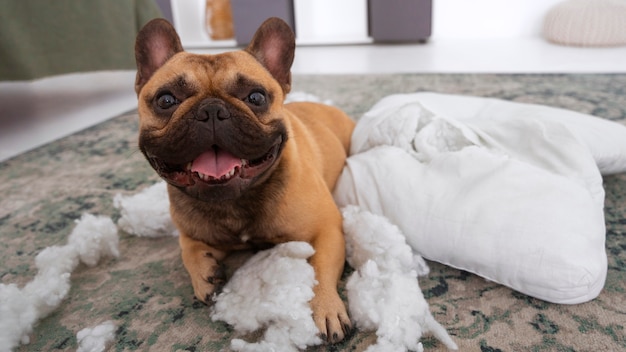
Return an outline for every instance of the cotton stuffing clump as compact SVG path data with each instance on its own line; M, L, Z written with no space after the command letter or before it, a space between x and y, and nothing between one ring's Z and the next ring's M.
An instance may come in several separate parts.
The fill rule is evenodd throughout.
M397 227L388 222L386 218L350 206L342 209L344 220L344 231L346 238L347 260L356 269L346 283L350 314L358 327L365 330L376 330L377 343L369 347L366 351L419 351L423 349L419 341L423 333L431 332L450 349L456 350L458 348L446 331L433 317L418 285L417 273L428 273L427 265L420 256L413 254L411 249L406 243L405 238Z
M414 276L428 275L429 269L422 257L414 253L410 246L406 244L405 237L397 226L393 225L384 217L367 212L360 212L359 207L349 206L342 209L344 217L344 231L347 237L346 242L347 261L354 268L358 268L370 261L375 261L382 270L414 273ZM358 224L357 219L365 222Z
M296 351L322 342L312 318L312 311L307 303L315 296L312 289L316 282L313 269L306 260L315 253L313 248L306 242L288 242L258 253L247 261L233 276L216 298L211 319L223 321L231 325L238 333L248 333L267 327L261 342L249 343L240 339L234 339L231 344L232 349L238 351Z
M121 213L121 217L118 222L118 226L127 233L139 236L146 237L177 236L178 233L171 219L169 212L169 200L167 192L167 186L165 182L161 181L147 188L136 194L129 196L124 196L118 193L114 198L114 206L119 209Z
M101 257L108 256L119 257L117 228L110 218L84 214L71 233L65 246L54 246L46 248L36 256L35 262L38 272L33 280L28 283L21 289L13 284L0 284L0 352L8 352L21 343L26 345L30 340L29 336L38 320L47 316L60 305L67 295L70 289L70 279L71 273L81 261L88 265L95 265Z
M115 323L111 321L107 321L92 328L84 328L77 333L78 348L76 352L102 352L106 350L107 344L114 340L116 327Z
M118 249L119 239L117 232L117 228L110 218L106 217L99 217L89 214L84 214L70 235L68 239L69 244L75 248L79 256L80 261L89 266L95 266L102 257L118 257L119 253Z

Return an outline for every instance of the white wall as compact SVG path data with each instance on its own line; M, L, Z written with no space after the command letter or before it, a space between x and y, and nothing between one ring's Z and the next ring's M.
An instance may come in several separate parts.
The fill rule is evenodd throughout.
M476 38L480 39L518 37L536 37L540 34L544 17L548 10L556 4L567 0L433 0L432 39L463 39ZM355 19L340 21L331 18L326 21L310 9L314 0L296 0L296 26L308 25L311 29L298 28L305 35L301 39L307 43L315 43L316 39L311 37L319 34L322 42L363 42L365 34L348 36L344 34L354 32L352 28L363 17L366 0L334 0L334 4L340 1L344 6L336 8L338 13L346 13L343 7L348 6L359 7L353 11L347 11L358 16L359 20ZM184 45L194 47L221 46L234 46L234 41L211 42L204 30L204 0L171 0L173 19ZM333 1L329 0L320 0L315 3L316 7ZM328 39L328 32L339 34L333 41ZM310 15L311 21L306 21L301 17ZM328 21L332 20L334 28L330 28ZM343 24L345 28L339 28Z
M367 0L294 0L294 10L296 31L298 44L337 43L364 43L368 42L368 25Z
M556 4L565 0L433 0L433 24L432 39L443 38L495 38L540 36L544 15Z

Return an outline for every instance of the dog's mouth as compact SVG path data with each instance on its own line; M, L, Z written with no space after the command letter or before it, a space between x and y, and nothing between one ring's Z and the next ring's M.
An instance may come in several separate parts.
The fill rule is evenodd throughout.
M185 172L190 175L195 179L210 184L222 184L227 183L232 179L238 177L244 179L251 179L259 175L271 167L277 158L280 145L280 140L268 150L262 157L252 160L239 158L227 151L218 147L214 147L210 150L203 153L185 166Z
M155 156L147 155L147 159L160 176L169 183L180 188L187 188L193 186L227 186L232 183L238 183L234 186L239 188L249 184L272 167L278 158L283 144L283 139L281 135L268 151L261 156L248 159L239 157L223 148L215 146L197 156L193 160L180 164L173 164L167 163Z

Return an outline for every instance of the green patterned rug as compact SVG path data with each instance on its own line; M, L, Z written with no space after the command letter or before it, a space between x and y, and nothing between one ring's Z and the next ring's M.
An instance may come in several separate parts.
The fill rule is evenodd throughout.
M99 125L1 163L0 174L0 283L23 286L37 274L33 258L45 247L65 244L76 220L85 212L109 216L116 222L120 215L113 205L113 197L118 193L130 195L157 181L157 177L136 147L137 117L131 114L115 118ZM136 237L120 232L120 258L103 260L95 267L80 265L71 277L72 288L66 300L48 317L40 321L30 336L30 344L19 347L17 351L77 350L77 331L112 319L118 327L111 351L227 351L234 334L230 326L210 321L208 308L194 300L190 282L180 260L177 241L174 237L152 239ZM468 273L429 261L431 273L420 280L420 285L436 319L446 327L462 351L626 351L626 174L605 177L608 271L605 288L597 299L580 305L556 305L534 299ZM560 107L594 115L626 124L626 75L432 75L294 76L294 91L303 91L331 101L356 119L381 98L389 94L428 91L481 96ZM376 339L372 333L357 332L351 338L327 350L362 351ZM422 339L426 351L441 351L446 349L431 336Z

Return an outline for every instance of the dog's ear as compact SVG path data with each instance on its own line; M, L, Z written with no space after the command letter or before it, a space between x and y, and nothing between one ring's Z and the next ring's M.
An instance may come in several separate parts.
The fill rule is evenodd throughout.
M249 45L245 50L256 58L272 75L282 87L285 94L289 92L291 87L291 67L293 62L295 49L295 34L288 24L281 19L273 17L268 19L259 27Z
M135 47L135 55L137 67L137 74L135 84L135 90L137 94L154 73L160 67L175 54L183 50L180 39L173 26L166 20L161 18L157 18L150 21L141 29L136 38Z

